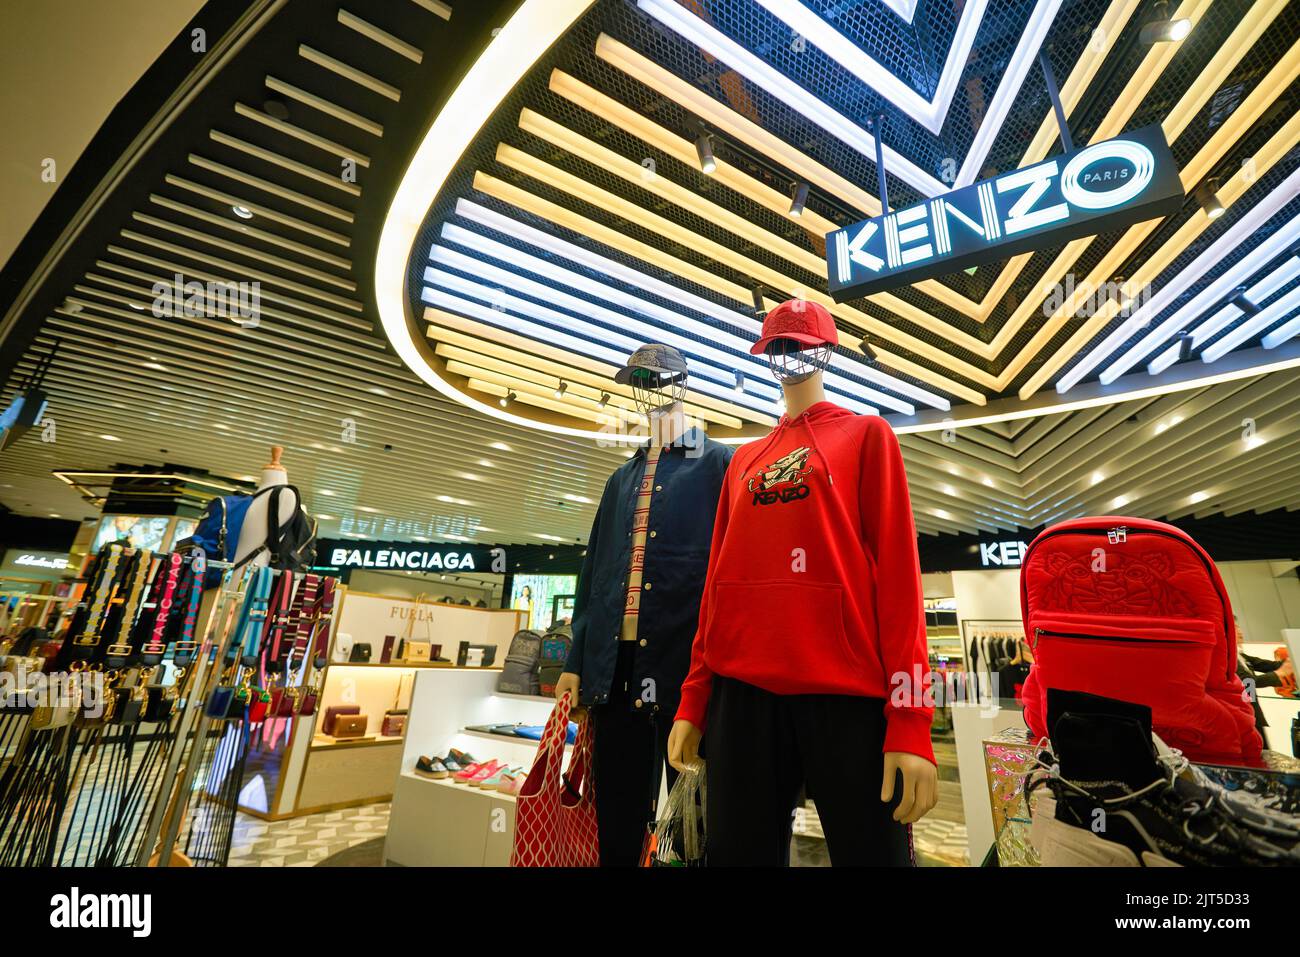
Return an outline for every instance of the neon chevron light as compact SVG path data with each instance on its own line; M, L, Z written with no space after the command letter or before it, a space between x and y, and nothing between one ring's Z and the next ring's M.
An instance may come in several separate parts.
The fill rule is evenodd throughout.
M720 60L788 106L866 156L875 157L875 139L859 126L807 91L797 86L781 73L688 11L674 0L637 0L638 7L701 49ZM895 175L926 196L934 196L947 191L948 187L889 147L883 146L886 167Z
M942 128L986 11L987 0L971 0L963 9L933 99L927 99L902 81L830 24L798 0L755 0L759 4L791 28L794 32L822 51L933 134L937 134Z

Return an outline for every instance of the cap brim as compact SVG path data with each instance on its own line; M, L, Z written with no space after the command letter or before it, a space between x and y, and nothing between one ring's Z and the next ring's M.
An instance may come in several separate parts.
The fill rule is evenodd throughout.
M679 371L667 369L658 366L630 365L620 369L615 373L614 380L615 384L625 385L630 384L633 375L636 371L643 370L653 372L661 375L670 374L675 375L684 374Z
M768 345L776 339L789 339L807 346L814 346L826 344L834 345L822 337L813 334L793 332L763 337L758 340L750 350L751 355L763 355Z

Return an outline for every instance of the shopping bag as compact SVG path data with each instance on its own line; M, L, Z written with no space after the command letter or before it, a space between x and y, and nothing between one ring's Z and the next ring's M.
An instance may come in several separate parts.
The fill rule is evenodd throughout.
M567 774L562 773L565 739L571 705L570 695L566 693L557 703L548 720L524 787L517 799L514 842L510 865L517 867L593 867L599 865L599 857L592 763L592 733L590 721L583 722L578 731Z
M653 831L648 836L641 866L702 866L704 862L705 842L705 816L704 812L706 793L704 763L700 763L680 773L655 824Z

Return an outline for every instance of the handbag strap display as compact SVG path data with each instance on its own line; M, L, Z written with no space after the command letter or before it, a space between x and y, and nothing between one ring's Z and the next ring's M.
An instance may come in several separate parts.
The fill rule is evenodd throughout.
M288 613L293 593L295 579L294 572L282 569L278 574L268 607L266 629L263 640L262 653L266 661L266 671L277 674L285 671L290 643L284 641L284 635L288 620Z
M185 602L182 626L173 651L173 663L179 668L186 668L193 661L199 645L195 638L196 625L203 589L203 580L207 567L206 554L200 549L195 549L187 553L184 560L188 563L188 575L184 580L184 585L188 587L188 595L183 587L176 599Z
M295 630L288 657L288 671L293 672L306 656L309 647L312 629L311 614L315 610L319 593L321 576L308 573L303 576L302 581L295 594L288 616L287 624Z
M74 645L82 648L93 649L100 643L102 621L107 612L108 604L113 588L119 562L123 553L122 545L110 544L102 555L102 561L98 563L97 573L87 615L82 632L74 641Z
M328 647L331 630L337 580L332 577L323 577L311 623L312 633L312 644L313 666L318 671L324 668L327 663Z
M274 573L269 567L260 567L254 572L241 606L235 632L229 647L241 657L241 665L250 668L256 667L259 650L259 643L265 632L268 609Z
M123 607L122 615L118 626L117 641L109 645L105 653L105 664L107 668L120 669L127 665L134 650L131 637L137 617L153 577L160 563L149 549L139 551L136 558Z
M141 647L141 663L147 666L155 666L160 663L166 650L165 631L183 561L182 553L174 552L165 557L154 579L150 602L145 604L144 609L154 611L153 623L147 638Z

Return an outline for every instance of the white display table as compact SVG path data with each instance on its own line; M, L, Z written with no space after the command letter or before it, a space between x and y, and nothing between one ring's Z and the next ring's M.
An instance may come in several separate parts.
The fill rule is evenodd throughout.
M500 671L432 669L418 671L412 693L400 769L393 793L390 821L384 856L387 864L405 866L508 866L512 846L515 798L444 780L433 780L414 774L417 759L423 755L445 755L452 746L484 760L496 758L514 765L531 766L538 742L465 730L467 726L515 722L544 725L555 703L552 699L494 692Z

